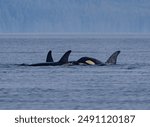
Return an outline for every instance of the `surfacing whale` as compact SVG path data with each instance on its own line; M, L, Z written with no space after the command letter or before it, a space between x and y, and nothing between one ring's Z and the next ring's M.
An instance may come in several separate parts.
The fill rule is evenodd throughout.
M110 65L115 65L117 61L117 58L120 53L120 51L117 51L112 54L107 60L106 62L103 62L95 58L89 57L82 57L76 61L68 61L69 56L71 52L71 50L68 50L61 58L58 62L54 62L52 55L52 51L50 50L48 53L46 58L46 62L41 63L29 64L22 64L22 66L54 66L65 65L63 64L68 65L97 65L101 66Z
M61 58L58 62L54 62L53 57L52 59L52 54L51 50L50 50L47 55L46 62L42 63L38 63L26 65L29 66L54 66L63 65L68 63L68 59L71 52L71 50L68 50Z
M108 59L105 63L100 61L101 60L95 59L97 58L87 57L82 57L76 61L69 61L68 63L71 65L97 65L101 66L110 65L115 65L117 61L117 58L120 53L120 51L117 51L113 53Z

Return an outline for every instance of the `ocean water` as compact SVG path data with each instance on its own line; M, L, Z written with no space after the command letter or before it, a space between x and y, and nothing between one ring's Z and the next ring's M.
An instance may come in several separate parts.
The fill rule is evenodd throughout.
M135 36L128 35L124 36L118 35L113 36L107 35L108 36L100 35L46 35L27 35L1 35L0 38L0 109L117 109L150 109L150 36L137 35ZM23 66L18 65L23 63L28 64L32 63L45 62L47 51L52 50L54 60L58 61L65 51L72 50L69 60L76 60L83 56L88 56L93 57L105 62L112 53L117 50L121 51L120 55L118 56L117 65L103 66L68 66L64 65L60 66L35 67Z

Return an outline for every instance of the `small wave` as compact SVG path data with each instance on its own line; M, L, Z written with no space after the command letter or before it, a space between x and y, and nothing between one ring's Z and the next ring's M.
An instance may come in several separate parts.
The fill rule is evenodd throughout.
M146 68L150 68L150 64L148 63L136 63L134 64L127 64L119 65L121 68L122 69L132 70L137 69Z
M0 64L0 68L10 68L18 66L20 64Z
M11 64L5 63L7 64L1 64L0 62L0 68L12 68L22 66L27 66L30 65L25 63L19 64Z

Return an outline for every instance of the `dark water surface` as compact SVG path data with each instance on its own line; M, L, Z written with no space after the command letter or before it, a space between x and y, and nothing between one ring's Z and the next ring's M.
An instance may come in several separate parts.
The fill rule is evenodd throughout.
M132 36L82 36L45 36L43 35L39 36L19 36L0 36L0 109L150 109L150 38L143 36L132 37ZM55 61L59 60L63 53L70 49L72 50L69 60L76 60L83 56L88 56L97 58L100 60L105 62L112 53L117 50L121 50L121 54L119 55L117 65L105 66L56 66L38 67L18 66L18 64L26 63L28 64L32 63L45 62L47 52L51 49L53 52L53 56Z

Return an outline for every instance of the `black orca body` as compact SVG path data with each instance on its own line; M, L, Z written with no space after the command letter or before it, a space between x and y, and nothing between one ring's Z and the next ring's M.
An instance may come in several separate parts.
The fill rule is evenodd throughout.
M28 66L54 66L63 65L68 63L68 59L71 52L71 50L70 50L66 52L61 58L58 62L54 62L51 54L51 51L49 51L47 55L46 62L42 63L29 64Z
M108 59L105 63L104 63L97 59L90 57L81 57L79 60L75 61L71 61L69 62L71 66L72 65L97 65L101 66L108 65L112 65L116 64L118 55L120 54L120 51L117 51L113 53Z

